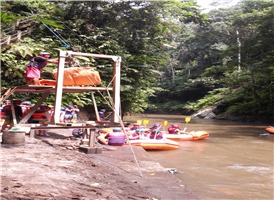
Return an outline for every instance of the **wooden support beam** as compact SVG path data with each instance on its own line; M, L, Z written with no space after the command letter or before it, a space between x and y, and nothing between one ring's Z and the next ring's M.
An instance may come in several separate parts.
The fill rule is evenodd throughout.
M92 100L93 100L94 108L96 116L96 120L99 121L100 121L100 119L97 106L95 98L93 92L91 92Z
M18 124L17 123L15 111L13 100L12 96L10 96L11 108L13 120L14 125Z
M89 145L87 146L91 147L95 147L95 129L87 129L89 133Z
M44 101L50 94L50 92L46 92L48 93L44 93L44 94L40 99L35 105L27 114L19 123L20 124L25 124L32 115Z
M117 57L119 58L114 62L114 75L113 90L114 109L113 111L112 121L116 123L119 123L120 113L120 77L120 69L121 57Z
M65 60L66 56L66 52L64 51L60 51L59 54L59 58L57 74L56 86L55 91L56 91L55 98L55 111L53 116L54 118L54 123L59 123L60 121L60 114L62 99L63 88L64 70Z

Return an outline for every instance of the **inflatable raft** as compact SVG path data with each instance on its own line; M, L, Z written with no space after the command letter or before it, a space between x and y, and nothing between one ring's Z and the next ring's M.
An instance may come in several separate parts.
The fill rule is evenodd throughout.
M270 126L269 127L265 129L268 133L274 134L274 127Z
M198 132L193 132L185 134L170 134L166 133L165 136L167 139L179 141L190 141L203 139L209 136L209 133L204 131L196 131Z
M149 140L143 140L141 143L142 148L146 150L173 150L178 149L180 145L179 144L178 142L167 139L161 140L147 139Z

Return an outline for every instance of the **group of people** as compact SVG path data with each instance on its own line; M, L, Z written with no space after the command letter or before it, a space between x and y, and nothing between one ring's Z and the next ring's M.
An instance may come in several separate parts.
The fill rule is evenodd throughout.
M29 119L27 123L31 123L50 122L51 118L54 113L54 107L49 105L41 104L38 108L32 115ZM75 122L76 122L78 113L80 111L77 105L71 106L73 105L67 105L65 108L61 108L60 118L60 122L68 123ZM10 102L6 101L4 106L0 108L1 114L1 118L4 119L3 121L1 130L9 129L13 127L14 125L14 121ZM15 112L16 120L17 124L24 116L28 114L31 109L31 108L35 105L28 101L23 102L20 100L15 100L13 101ZM43 136L49 136L47 133L48 130L39 130L41 131L36 131L36 135Z
M146 137L152 139L164 139L165 137L164 131L160 131L161 125L162 124L155 124L150 128L149 129L145 129L138 123L134 123L133 126L132 125L129 129L130 136L129 134L129 139L142 139L142 137ZM171 127L168 128L168 134L186 134L186 132L180 130L180 129L179 125L175 124L172 124Z

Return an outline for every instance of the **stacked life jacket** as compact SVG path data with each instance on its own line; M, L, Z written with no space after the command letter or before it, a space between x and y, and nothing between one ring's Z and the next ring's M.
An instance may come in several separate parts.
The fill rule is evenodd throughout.
M34 112L32 116L32 120L35 121L47 121L47 118L45 114L46 111L44 110L38 110ZM49 116L51 120L51 115L49 115Z
M120 128L114 128L112 133L111 131L108 136L108 145L121 146L125 143L126 136L125 135Z

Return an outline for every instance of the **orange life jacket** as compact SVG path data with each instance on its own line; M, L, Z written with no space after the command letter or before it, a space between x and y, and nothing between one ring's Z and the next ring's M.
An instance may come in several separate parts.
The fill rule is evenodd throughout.
M45 114L46 111L35 111L37 112L33 113L32 118L33 116L33 120L47 120L47 118ZM51 119L51 115L49 115L50 120Z

